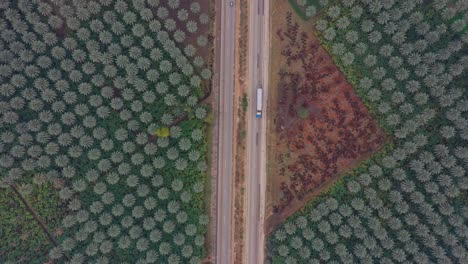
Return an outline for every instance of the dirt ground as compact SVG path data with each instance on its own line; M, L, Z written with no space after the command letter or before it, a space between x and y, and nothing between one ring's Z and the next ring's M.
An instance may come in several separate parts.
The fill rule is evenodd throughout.
M234 189L233 196L234 206L232 215L233 231L233 263L242 263L244 258L245 250L245 240L244 233L246 215L245 182L246 162L245 158L246 154L246 110L242 105L243 98L247 90L245 79L246 72L245 57L248 52L246 42L247 44L248 29L247 25L248 21L248 0L240 0L236 9L236 33L238 40L235 45L235 72L236 74L234 88L235 89L234 112L238 114L235 117L235 126L234 151L235 155L234 168Z
M327 186L335 181L340 175L356 166L361 161L379 149L386 142L386 136L383 130L379 128L376 122L344 76L334 64L331 57L321 45L315 34L312 19L306 22L300 19L286 1L273 0L272 9L275 19L272 23L272 40L271 61L278 62L271 66L269 118L268 155L268 179L267 230L271 229L303 206Z

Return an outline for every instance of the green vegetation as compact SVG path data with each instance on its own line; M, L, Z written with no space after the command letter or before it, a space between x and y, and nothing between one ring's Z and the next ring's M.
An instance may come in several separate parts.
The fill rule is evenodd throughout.
M327 5L332 2L334 2L334 0L288 0L291 5L295 11L297 15L299 15L303 20L307 20L315 16L321 12L325 7Z
M162 138L167 138L170 134L169 128L167 127L162 127L157 129L156 128L155 135Z
M286 221L270 236L268 253L271 263L466 263L468 258L466 251L468 208L467 200L468 186L466 167L468 159L468 136L467 131L468 93L467 89L468 45L466 6L459 1L368 1L342 0L329 4L315 22L322 44L329 50L335 62L345 74L359 95L377 118L380 124L394 138L393 146L343 178L329 190Z
M245 113L247 111L248 103L247 93L244 92L242 96L241 104L242 110Z
M304 107L301 107L297 112L297 116L302 119L307 119L309 115L310 114L308 109Z
M2 263L9 261L12 263L35 263L40 264L45 263L48 259L48 252L53 246L46 235L35 220L24 204L10 187L0 189L0 259ZM60 234L61 221L65 212L62 207L62 203L59 198L57 190L53 187L51 183L47 182L39 176L35 178L34 182L20 184L18 188L21 194L29 205L34 204L34 209L40 212L38 216L46 225L52 233Z
M211 73L204 59L202 50L209 50L207 32L200 30L209 27L208 5L203 1L116 0L82 1L7 1L0 3L0 173L2 185L19 184L33 172L43 175L47 181L63 183L48 201L45 194L31 200L31 206L49 223L49 217L59 217L52 207L43 205L54 202L57 196L63 204L60 211L66 213L56 228L63 234L56 237L59 246L52 248L41 232L18 203L11 201L5 216L0 219L3 241L19 241L21 233L11 227L13 213L19 212L18 221L29 221L24 228L25 233L38 235L16 248L1 248L0 263L26 258L41 261L47 258L56 263L180 263L200 263L205 256L204 240L209 222L205 204L206 160L207 142L204 128L212 115L205 106L198 104L204 96L202 84L209 83ZM1 199L8 199L8 189L1 189Z

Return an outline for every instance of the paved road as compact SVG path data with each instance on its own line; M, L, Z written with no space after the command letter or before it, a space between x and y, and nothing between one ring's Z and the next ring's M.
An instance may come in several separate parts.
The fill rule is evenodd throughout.
M248 109L247 156L248 167L247 180L247 201L246 256L246 263L251 264L259 264L264 262L265 245L264 228L265 197L266 183L266 173L265 169L266 159L266 111L268 92L269 48L269 0L253 0L250 2L249 21L249 94L250 101ZM256 105L256 89L261 82L263 90L263 115L262 119L255 119Z
M228 264L232 263L231 259L232 253L232 224L231 220L232 216L232 205L233 145L233 129L234 69L234 52L235 30L235 8L229 5L229 1L222 0L220 5L221 19L220 42L220 49L218 49L220 58L219 69L218 113L218 130L218 163L217 202L216 237L216 264Z

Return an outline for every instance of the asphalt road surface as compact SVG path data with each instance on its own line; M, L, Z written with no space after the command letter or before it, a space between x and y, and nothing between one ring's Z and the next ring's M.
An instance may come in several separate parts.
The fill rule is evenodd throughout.
M219 68L218 117L218 166L217 199L216 234L216 264L228 264L232 263L231 259L232 253L232 224L231 220L232 216L232 194L233 156L233 123L234 75L234 52L235 30L235 10L234 6L230 6L229 1L222 0L220 8L221 17L220 44L219 54L220 58Z
M264 263L265 248L264 225L266 178L266 111L268 92L269 48L269 0L253 0L250 2L249 19L249 95L250 100L247 118L248 125L247 138L247 194L246 263L251 264L257 264ZM257 95L256 90L260 84L263 90L263 100L262 119L255 119Z

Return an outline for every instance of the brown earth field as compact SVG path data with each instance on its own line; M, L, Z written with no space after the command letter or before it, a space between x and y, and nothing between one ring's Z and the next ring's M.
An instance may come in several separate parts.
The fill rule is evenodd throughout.
M273 0L272 9L272 17L276 17L271 26L271 61L277 62L271 66L271 70L268 130L268 148L267 225L267 231L273 230L275 226L301 208L314 197L331 184L335 182L341 175L355 167L362 161L381 148L387 141L386 134L378 125L345 77L334 64L333 60L323 47L315 34L312 20L306 21L301 20L285 0Z

